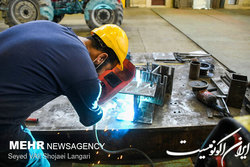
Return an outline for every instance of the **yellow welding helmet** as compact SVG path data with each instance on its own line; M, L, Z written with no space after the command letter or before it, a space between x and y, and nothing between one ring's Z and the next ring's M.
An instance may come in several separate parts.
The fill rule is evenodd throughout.
M94 29L91 31L91 35L96 34L106 45L108 47L112 49L118 58L119 62L119 65L116 66L121 70L123 70L123 62L125 59L127 55L128 49L128 39L126 34L119 26L112 24L106 24Z

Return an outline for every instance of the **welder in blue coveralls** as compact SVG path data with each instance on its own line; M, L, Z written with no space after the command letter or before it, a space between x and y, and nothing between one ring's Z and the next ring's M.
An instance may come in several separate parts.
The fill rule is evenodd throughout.
M108 24L95 29L91 32L91 36L86 38L77 36L71 29L49 21L35 21L15 26L0 33L0 166L37 166L46 167L50 165L47 159L42 156L39 158L29 158L16 161L9 156L13 154L31 154L35 153L44 155L41 149L15 150L9 150L10 141L35 141L30 132L24 125L24 122L30 114L43 106L50 101L61 95L66 95L79 115L80 121L84 126L91 126L100 120L103 114L101 109L97 104L101 91L100 82L97 77L106 70L112 69L116 66L122 70L124 60L128 50L128 39L124 31L119 26Z

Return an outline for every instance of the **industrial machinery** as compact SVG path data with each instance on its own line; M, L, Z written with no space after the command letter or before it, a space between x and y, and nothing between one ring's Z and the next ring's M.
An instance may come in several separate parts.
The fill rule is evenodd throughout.
M23 23L35 20L50 20L58 23L62 20L65 14L69 14L84 13L85 20L90 29L93 29L100 26L104 24L114 24L121 25L123 18L123 8L126 0L0 0L0 9L2 12L2 16L5 21L6 25L12 26Z

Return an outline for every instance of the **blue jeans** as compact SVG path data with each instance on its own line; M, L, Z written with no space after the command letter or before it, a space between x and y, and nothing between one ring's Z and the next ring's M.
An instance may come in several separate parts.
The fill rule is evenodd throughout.
M32 147L28 150L29 152L29 160L27 165L25 166L28 167L50 167L50 164L46 158L42 150L43 149L35 149ZM35 141L36 143L36 141L32 135L29 129L25 127L21 126L22 131L28 134L34 143Z

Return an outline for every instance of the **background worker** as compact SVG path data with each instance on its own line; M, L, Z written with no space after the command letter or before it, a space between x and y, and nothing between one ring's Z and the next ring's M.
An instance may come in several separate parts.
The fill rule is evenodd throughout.
M91 36L86 38L77 36L71 29L49 21L35 21L12 27L0 33L0 166L24 166L32 164L31 166L41 166L43 167L50 166L46 158L34 159L29 158L17 161L7 157L9 153L21 154L30 153L39 153L43 155L42 150L9 150L9 141L30 141L34 140L29 130L23 126L25 120L30 114L43 106L50 101L61 95L66 95L78 114L82 124L86 126L91 126L100 120L103 114L101 109L97 103L101 93L101 87L97 76L106 70L111 69L118 65L121 70L123 69L123 62L126 56L128 48L128 40L124 31L116 25L105 25L92 31Z

